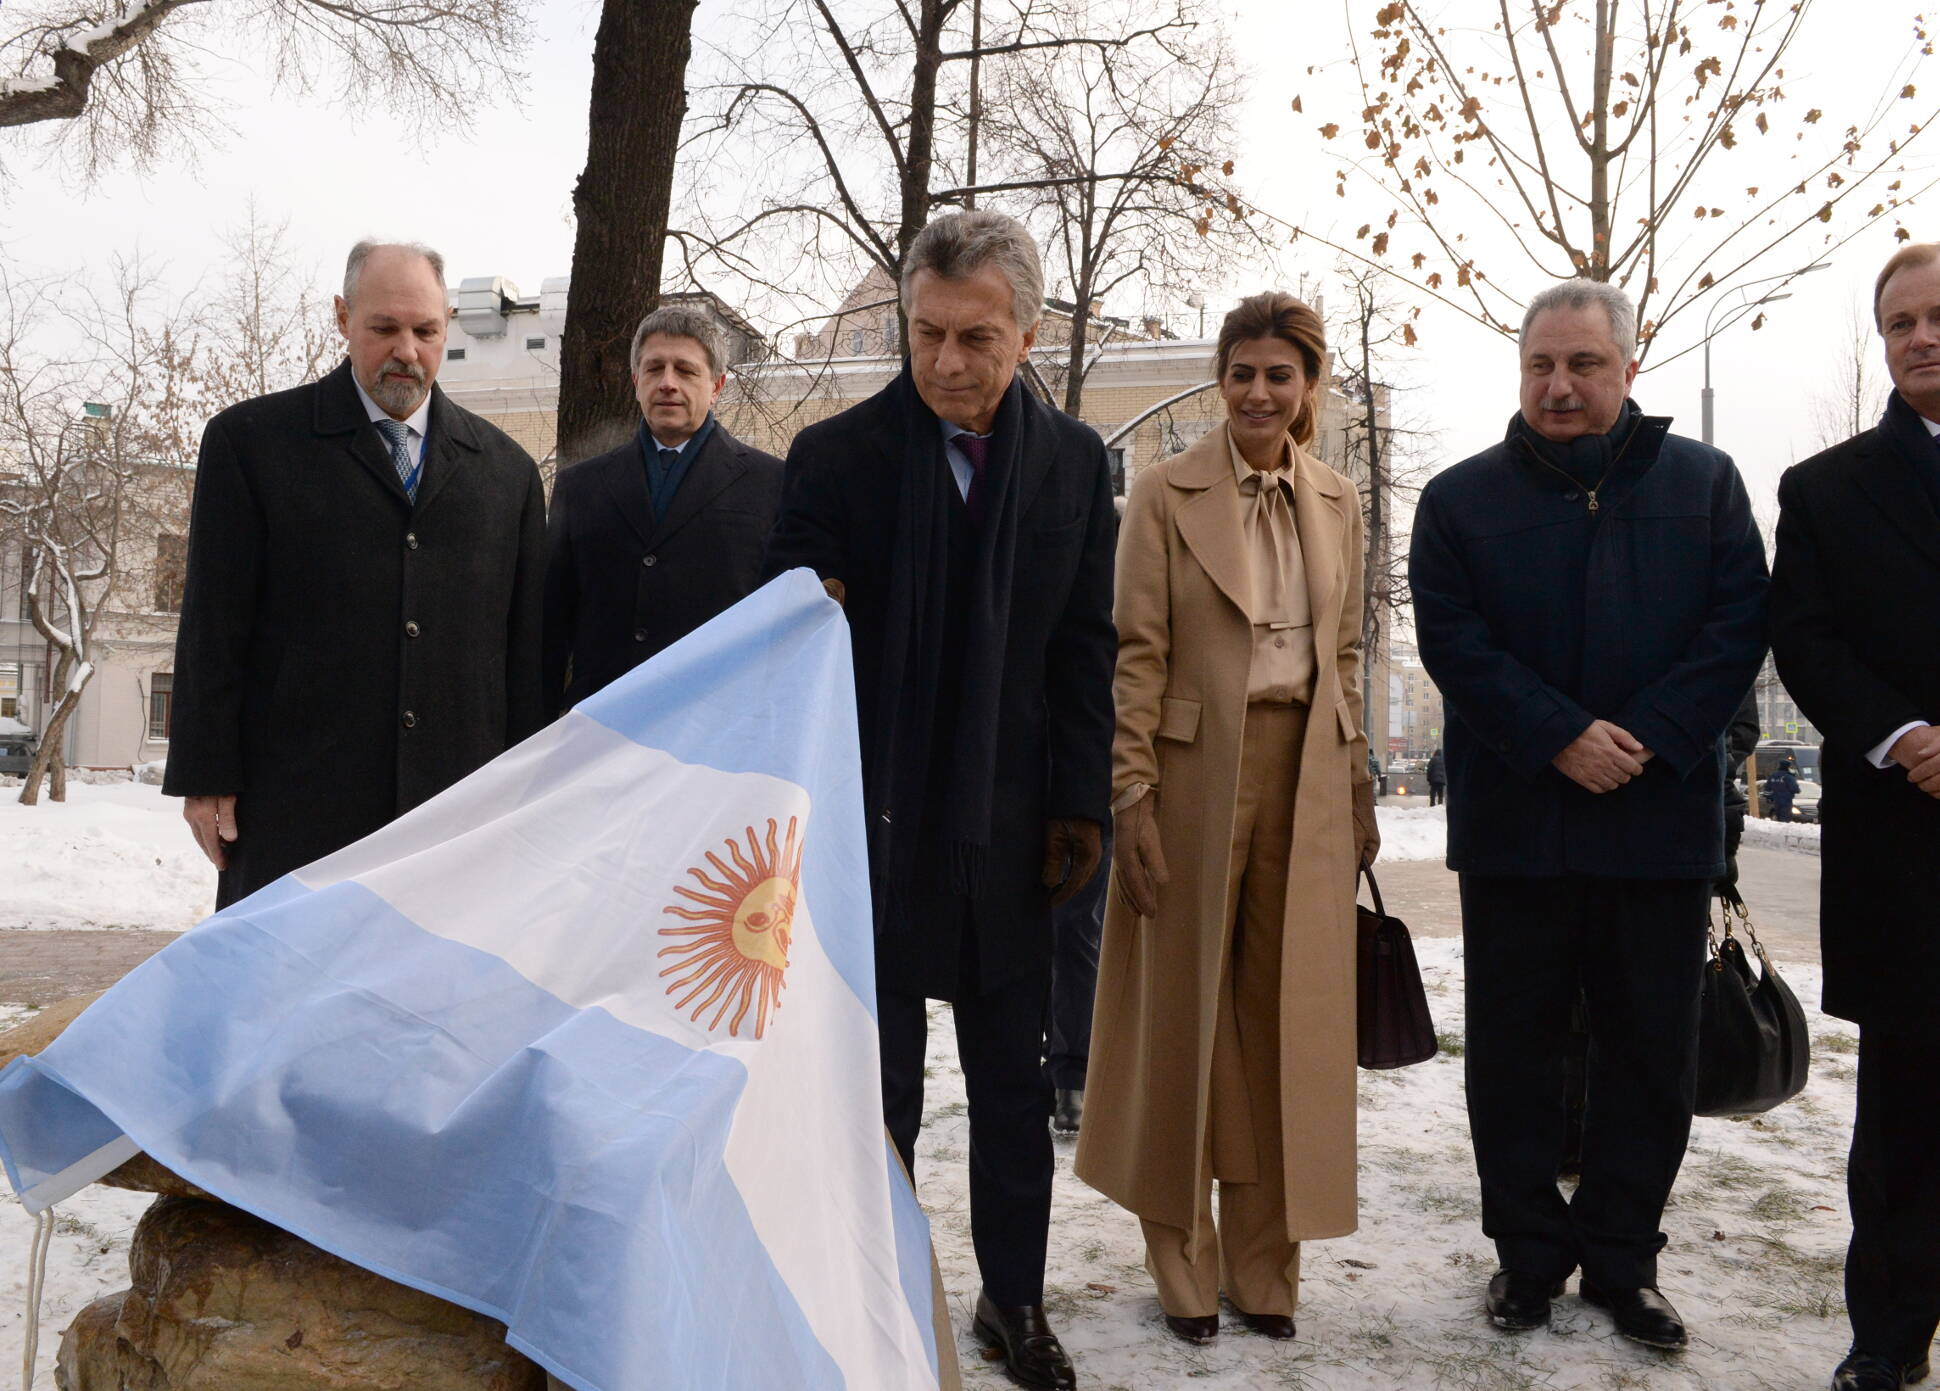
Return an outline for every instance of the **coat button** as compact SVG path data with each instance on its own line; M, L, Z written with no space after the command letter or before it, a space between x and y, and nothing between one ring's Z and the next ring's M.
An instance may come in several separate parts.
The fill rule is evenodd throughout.
M1284 637L1276 637L1274 641L1275 648L1284 648L1286 645L1286 641Z
M405 728L415 728L417 722L417 718L414 712L407 710L402 714L402 723Z
M652 554L645 556L642 563L644 567L651 568L657 564L657 556Z
M419 548L419 543L418 539L414 533L408 533L405 539L408 549L415 550Z
M420 626L414 621L407 621L404 627L405 634L410 638L417 638L420 634Z
M633 638L635 642L644 643L648 638L647 630L641 628L634 631Z

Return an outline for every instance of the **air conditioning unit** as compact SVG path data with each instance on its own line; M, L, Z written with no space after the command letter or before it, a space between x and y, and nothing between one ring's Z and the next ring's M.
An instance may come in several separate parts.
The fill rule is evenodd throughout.
M507 318L518 296L517 288L510 280L500 276L467 277L462 283L454 299L455 318L458 325L467 335L476 338L502 337L507 331Z

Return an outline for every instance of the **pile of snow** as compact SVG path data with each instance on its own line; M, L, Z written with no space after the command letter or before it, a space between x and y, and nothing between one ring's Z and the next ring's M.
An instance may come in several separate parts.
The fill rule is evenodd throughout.
M1447 837L1446 808L1377 806L1377 819L1382 841L1379 859L1383 861L1438 860L1445 858Z
M195 844L181 814L181 801L161 796L159 787L127 781L125 773L120 781L95 784L70 781L65 804L49 801L44 787L39 805L22 807L13 794L0 795L0 928L149 928L182 932L213 911L217 874Z
M1787 850L1816 856L1820 854L1821 838L1821 827L1818 823L1783 822L1767 819L1747 817L1742 844L1755 847Z

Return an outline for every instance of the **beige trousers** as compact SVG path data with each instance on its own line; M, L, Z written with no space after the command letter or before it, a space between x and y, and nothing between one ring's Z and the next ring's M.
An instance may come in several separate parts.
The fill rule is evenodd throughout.
M1240 1311L1293 1316L1298 1299L1299 1245L1287 1236L1279 1075L1281 946L1300 754L1308 713L1306 707L1255 703L1247 709L1226 901L1237 906L1218 992L1206 1144L1209 1180L1197 1196L1193 1231L1142 1220L1149 1268L1165 1312L1182 1318L1217 1315L1221 1288ZM1219 1198L1215 1217L1212 1187L1216 1179Z

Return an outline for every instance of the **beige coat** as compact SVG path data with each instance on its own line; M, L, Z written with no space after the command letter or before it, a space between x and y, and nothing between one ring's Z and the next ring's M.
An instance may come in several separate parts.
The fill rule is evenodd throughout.
M1115 617L1121 641L1115 678L1114 796L1140 781L1154 785L1160 842L1169 873L1154 920L1138 920L1114 882L1108 899L1083 1126L1076 1163L1078 1176L1143 1218L1190 1231L1200 1194L1215 1176L1205 1171L1217 992L1236 908L1226 896L1252 644L1242 506L1225 429L1217 429L1183 453L1147 469L1134 484L1120 532ZM1358 644L1362 595L1363 524L1357 491L1341 476L1296 447L1295 519L1311 598L1317 669L1296 797L1282 959L1280 1077L1289 1238L1299 1241L1347 1234L1356 1226L1355 896L1357 845L1350 789L1367 778Z

